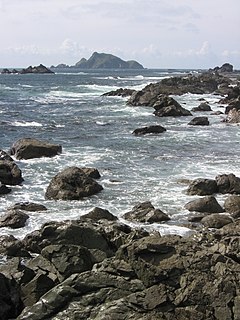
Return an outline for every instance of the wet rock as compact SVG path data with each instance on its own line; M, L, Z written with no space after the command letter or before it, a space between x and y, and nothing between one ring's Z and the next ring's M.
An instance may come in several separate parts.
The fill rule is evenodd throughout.
M15 210L8 211L7 213L0 218L0 228L3 227L8 227L14 229L24 227L26 222L29 217L27 214L20 210L15 209Z
M20 210L32 212L42 211L46 211L47 209L44 205L36 203L28 202L19 202L8 208L8 210Z
M12 190L8 187L0 182L0 195L4 195L10 193Z
M0 160L14 161L9 154L4 151L0 149Z
M229 110L227 117L225 121L225 122L230 123L240 123L240 108L238 111L236 108L232 108L234 109Z
M2 184L9 185L17 185L21 184L24 180L22 177L22 173L21 171L15 162L7 160L0 160L0 181Z
M135 129L133 132L134 135L138 135L153 134L157 134L165 132L166 130L165 128L159 125L154 125L150 126L141 128Z
M149 201L135 205L132 210L124 214L124 218L127 220L133 221L146 222L150 223L167 221L170 220L169 216L165 213L163 212L159 209L155 209L153 205Z
M215 178L216 182L217 182L218 192L224 194L228 193L233 194L240 194L240 178L231 173L232 174L226 174L220 175Z
M103 220L113 221L117 220L117 217L110 213L108 210L97 207L94 208L94 209L89 212L89 213L82 216L81 218L85 218L97 221L100 220L105 219Z
M180 106L171 105L166 107L165 107L154 112L154 115L160 117L168 117L170 116L175 117L186 116L190 116L192 115L191 112L184 108Z
M0 255L4 256L13 257L30 257L30 255L26 249L25 249L23 244L22 242L11 235L4 235L0 236Z
M191 108L193 109L191 111L195 112L208 111L212 111L212 110L209 104L205 102L201 103L198 107Z
M233 222L233 220L229 215L223 214L212 214L205 216L201 221L201 223L205 226L209 228L217 228L217 229L221 228L226 225Z
M91 178L96 179L102 178L101 177L101 176L98 170L99 169L93 168L84 167L80 169L85 173L85 174Z
M215 197L211 196L206 196L189 202L185 205L185 207L186 209L190 211L204 212L211 213L220 213L224 212L224 210L217 201Z
M136 90L124 88L121 88L119 89L105 93L101 96L119 96L124 97L131 96Z
M23 138L14 143L11 148L10 153L10 154L15 156L18 159L28 159L44 157L52 157L57 155L61 153L63 148L59 145L57 145L31 138Z
M190 125L198 125L207 126L211 123L209 123L208 117L201 116L199 117L195 117L187 124Z
M164 108L171 106L175 106L177 108L181 107L181 106L174 98L170 97L167 95L160 95L157 100L156 100L152 106L153 106L156 111L157 111Z
M193 180L190 184L187 190L187 194L190 195L198 195L200 196L211 195L215 193L217 193L218 190L216 181L211 179L206 179L198 178L200 179Z
M65 169L54 177L47 188L45 195L46 199L52 199L59 200L57 199L68 200L79 200L84 198L95 194L103 190L103 187L99 184L93 179L86 175L83 170L77 167L70 167Z
M229 73L233 72L233 65L232 65L229 63L224 63L221 67L217 66L213 69L209 69L210 71L219 72L231 72Z
M226 212L231 213L232 213L236 212L240 210L240 196L236 195L229 195L231 196L227 197L224 203L224 207L226 211Z

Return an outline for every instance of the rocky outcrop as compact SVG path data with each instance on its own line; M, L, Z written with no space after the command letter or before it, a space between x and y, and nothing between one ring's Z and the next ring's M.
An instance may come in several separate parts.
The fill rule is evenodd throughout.
M121 88L119 89L105 93L101 96L119 96L124 97L131 96L136 90L124 88Z
M233 65L232 65L229 63L224 63L221 67L217 66L213 69L209 69L210 72L218 72L222 73L231 72L229 73L233 72Z
M22 138L24 139L20 139L13 144L10 151L10 154L15 156L18 159L28 159L44 157L52 157L57 155L61 153L63 148L59 145L57 145L35 139L29 138Z
M32 66L27 67L27 68L19 70L13 69L12 70L6 69L6 68L1 71L2 74L13 74L11 73L18 74L53 74L54 72L45 66L41 64L40 65L32 67Z
M209 117L200 116L202 117L194 117L188 124L188 125L192 125L197 126L197 125L204 126L208 126L210 124L208 118Z
M161 210L159 209L155 209L151 202L147 201L147 202L136 204L138 205L134 206L132 210L124 214L124 218L127 220L134 221L152 223L156 223L170 220L169 216Z
M224 210L217 201L215 197L211 196L206 196L201 198L193 200L189 202L185 205L185 208L190 211L202 212L211 213L220 213L224 212Z
M184 108L180 106L170 105L171 106L164 107L155 111L154 114L155 116L162 117L170 117L168 116L175 117L186 116L190 116L192 115L191 112Z
M240 123L240 107L239 110L235 108L232 109L230 109L227 116L225 120L225 122L230 123ZM240 103L239 104L240 106Z
M198 195L200 196L211 195L218 192L217 184L215 180L210 179L206 179L198 178L200 179L196 179L191 182L187 190L187 194L192 195Z
M224 174L220 175L215 178L216 182L217 182L218 192L224 194L230 193L231 194L240 194L240 178L231 173L232 174Z
M47 188L45 195L46 199L51 199L60 200L58 199L67 200L79 200L92 195L96 194L104 188L99 184L92 178L84 172L81 168L75 167L70 167L65 169L54 177Z
M138 135L153 134L157 134L165 132L166 130L165 128L159 125L153 125L151 126L140 128L135 129L133 132L134 135Z
M81 218L90 219L93 221L98 221L104 219L102 220L115 221L117 220L117 217L110 213L108 210L97 207L96 207L88 213L82 216Z
M213 228L218 229L222 228L224 226L233 222L233 220L229 215L223 214L209 214L211 215L206 215L201 221L201 223L205 226L209 228Z

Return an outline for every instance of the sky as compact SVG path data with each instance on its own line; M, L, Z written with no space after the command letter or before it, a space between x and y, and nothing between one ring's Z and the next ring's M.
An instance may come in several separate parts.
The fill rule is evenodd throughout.
M240 70L240 0L116 0L0 0L0 67L25 67L42 63L47 66L55 65L62 63L73 65L83 57L88 59L94 51L113 54L125 60L136 60L148 68L196 68L205 69L220 66L226 62L231 63L236 70Z

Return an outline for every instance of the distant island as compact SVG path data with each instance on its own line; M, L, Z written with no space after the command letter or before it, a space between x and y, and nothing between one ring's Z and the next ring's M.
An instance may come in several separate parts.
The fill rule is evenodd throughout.
M2 69L1 74L36 74L55 73L45 66L41 64L38 66L33 66L35 67L30 66L24 69L19 70L15 69L11 69L11 70L6 68Z
M144 68L141 64L136 61L132 60L128 61L125 61L118 57L111 54L102 53L94 52L88 60L84 58L83 58L78 62L75 65L71 66L64 64L60 64L56 66L51 66L52 69L57 68L69 68L90 69L144 69Z

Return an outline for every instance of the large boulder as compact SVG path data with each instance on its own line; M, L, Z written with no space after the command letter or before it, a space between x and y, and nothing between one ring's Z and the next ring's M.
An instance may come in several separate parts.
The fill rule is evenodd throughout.
M186 116L190 116L192 115L190 111L186 109L181 106L171 105L169 105L169 106L159 109L154 112L154 115L160 117L168 117L170 116L175 117Z
M190 125L195 125L208 126L209 124L209 122L208 117L201 116L199 117L195 117L187 124Z
M18 159L28 159L44 157L52 157L57 155L61 153L63 148L59 145L57 145L31 138L24 138L19 140L13 144L10 151L11 155L13 155Z
M88 213L82 216L81 218L85 218L90 219L94 221L103 220L113 221L117 220L117 217L110 213L108 210L97 207L96 207Z
M68 167L54 177L52 179L46 191L45 195L46 199L51 199L60 200L58 199L67 200L79 200L92 195L96 194L102 190L103 190L103 187L90 177L81 169L77 167Z
M124 97L131 96L136 90L124 88L121 88L119 89L105 93L101 96L119 96Z
M187 190L187 194L192 195L198 195L200 196L211 195L215 193L217 193L218 190L216 181L211 179L206 179L198 178L200 179L193 180L190 184Z
M224 212L224 210L217 201L215 197L211 196L207 196L188 202L185 206L185 208L190 211L204 212L211 213L220 213Z
M167 221L170 220L169 216L165 213L159 209L155 209L155 207L149 201L145 201L147 202L140 203L135 206L134 206L132 210L124 214L124 218L131 221L146 222L150 223Z
M11 191L11 189L5 185L0 182L0 195L4 195L10 193Z
M30 202L19 202L8 208L8 210L20 210L34 212L42 211L46 211L47 209L44 205L36 203Z
M236 195L231 195L227 197L224 203L224 207L226 211L226 212L231 213L239 212L240 210L240 196Z
M166 130L165 128L159 125L153 125L151 126L140 128L135 129L133 132L134 135L138 135L153 134L157 134L165 132Z
M201 103L198 107L191 108L193 109L191 111L195 112L208 111L212 111L212 110L209 104L205 102Z
M223 227L224 226L233 222L233 220L229 215L223 214L219 214L216 213L205 216L201 221L201 223L205 226L209 228L216 228L218 229Z
M20 210L14 209L16 210L10 210L4 215L0 218L0 228L3 227L9 227L13 229L24 227L26 222L29 217L27 214Z
M226 194L228 193L233 194L240 194L240 178L231 173L232 174L226 174L218 175L215 179L217 183L218 191L219 193Z
M17 185L21 184L24 180L22 177L22 173L18 166L14 161L6 160L0 160L0 181L2 184L9 185Z

